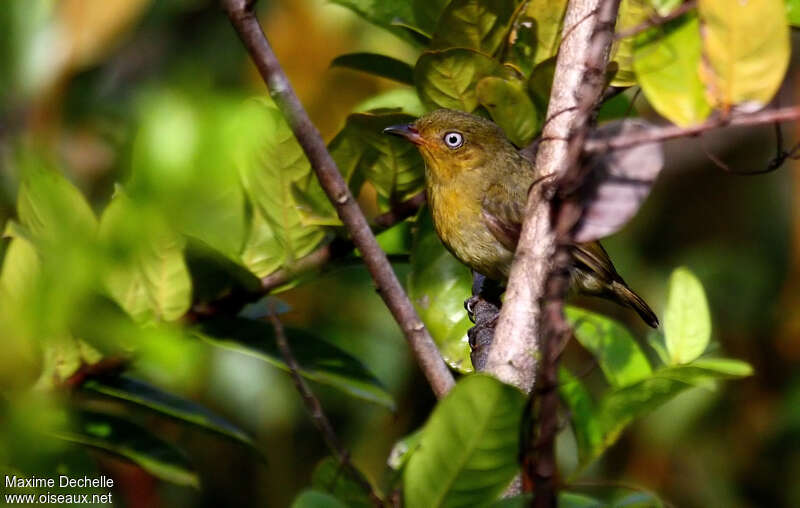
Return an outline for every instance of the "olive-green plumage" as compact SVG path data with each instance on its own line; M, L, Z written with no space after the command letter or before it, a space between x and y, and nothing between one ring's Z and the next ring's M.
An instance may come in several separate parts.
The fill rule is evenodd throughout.
M483 118L457 111L441 109L421 117L411 124L387 128L384 132L400 135L417 145L425 162L427 195L437 233L449 250L462 262L477 272L502 283L506 283L519 235L529 188L538 176L533 164L521 155L496 124ZM583 293L605 297L632 308L651 326L658 327L658 319L646 303L630 289L616 271L606 252L598 242L570 246L574 261L571 273L573 286Z

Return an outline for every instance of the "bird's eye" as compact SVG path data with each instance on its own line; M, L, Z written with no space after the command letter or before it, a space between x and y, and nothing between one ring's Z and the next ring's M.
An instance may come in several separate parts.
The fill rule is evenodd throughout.
M445 134L443 139L445 143L449 148L454 149L458 148L463 145L464 140L463 135L457 132L453 131Z

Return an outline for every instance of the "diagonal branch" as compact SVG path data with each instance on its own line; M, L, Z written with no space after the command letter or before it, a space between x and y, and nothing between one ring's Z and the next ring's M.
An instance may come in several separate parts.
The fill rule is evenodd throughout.
M363 214L342 177L319 132L310 120L289 82L257 20L251 0L221 0L222 5L268 88L271 96L283 114L313 168L320 183L359 250L382 298L402 330L414 353L418 363L436 395L441 398L454 384L454 380L431 337L403 289L385 254L379 246Z
M379 507L383 506L381 499L374 491L369 483L353 465L350 460L348 451L342 446L337 437L335 431L320 402L306 382L300 374L300 367L290 346L282 324L271 307L268 316L275 333L276 343L288 368L293 381L315 425L322 435L328 447L342 468L348 472L351 479L359 484L368 494L374 505Z

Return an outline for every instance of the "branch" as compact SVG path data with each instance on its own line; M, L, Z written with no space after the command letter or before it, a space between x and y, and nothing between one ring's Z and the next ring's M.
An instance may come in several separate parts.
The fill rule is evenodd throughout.
M560 47L546 122L537 151L536 165L538 176L554 175L563 176L577 161L586 135L585 128L590 115L591 107L598 99L603 90L606 55L612 39L611 35L619 1L585 0L571 0L566 13L563 32L565 36ZM556 239L551 227L551 205L552 187L544 185L532 186L528 199L522 232L513 263L503 306L487 363L487 370L502 380L530 392L534 384L537 358L540 354L541 310L539 305L545 294L545 285L556 249ZM600 65L588 65L592 60L592 52L601 52ZM598 12L601 5L612 5L604 10L602 19ZM608 15L605 11L612 11L610 21Z
M268 88L271 96L283 114L309 161L320 183L359 250L382 298L402 330L414 353L420 367L437 396L442 397L454 384L454 380L431 337L404 291L385 254L379 246L362 212L343 179L318 130L312 123L291 86L255 16L252 2L247 0L221 0L222 5Z
M367 493L375 506L380 507L384 505L369 483L353 465L350 460L348 451L341 445L331 424L318 399L300 374L300 367L291 349L282 324L271 307L268 316L275 332L276 343L287 366L294 383L303 400L305 406L315 425L322 435L328 447L341 466L350 473L350 478L361 486Z
M561 206L557 198L560 188L575 188L587 171L578 164L592 119L592 112L601 99L605 85L605 72L620 0L569 0L546 120L534 162L538 178L554 177L544 184L532 186L529 193L522 230L512 266L507 291L487 363L487 370L502 380L529 392L538 384L531 401L531 426L526 429L522 454L522 489L535 492L533 507L556 507L556 468L554 447L558 424L558 405L557 378L558 358L565 342L571 337L571 330L564 317L563 304L569 285L570 256L565 246L570 240L570 230L579 216L569 204Z
M600 140L590 140L586 143L584 148L586 152L601 152L629 147L642 144L664 141L677 138L698 136L708 131L724 127L733 127L752 126L772 123L792 121L800 119L800 106L789 107L766 110L754 113L731 114L710 119L704 123L689 127L681 127L673 125L653 128L629 135L618 136Z

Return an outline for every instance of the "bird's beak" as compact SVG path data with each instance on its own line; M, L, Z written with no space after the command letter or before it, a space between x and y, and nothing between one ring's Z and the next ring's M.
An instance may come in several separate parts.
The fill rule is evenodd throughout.
M399 125L390 126L382 130L384 134L390 134L400 136L417 145L422 145L423 139L416 127L412 124L401 124Z

